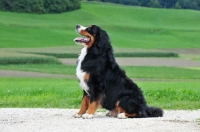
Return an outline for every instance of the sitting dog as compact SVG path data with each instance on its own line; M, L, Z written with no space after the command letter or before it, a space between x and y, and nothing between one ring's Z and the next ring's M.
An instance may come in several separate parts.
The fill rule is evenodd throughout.
M77 118L81 117L86 119L93 118L96 111L100 106L110 111L106 116L112 116L120 118L136 118L155 117L159 117L163 116L163 110L159 108L153 107L148 106L141 90L133 81L126 76L125 71L120 68L115 59L113 52L113 50L108 34L98 26L93 25L86 27L77 24L76 30L79 34L86 37L79 37L74 39L75 43L83 46L81 53L78 59L76 71L77 78L79 79L80 85L83 90L83 97L81 107L78 113L73 116Z

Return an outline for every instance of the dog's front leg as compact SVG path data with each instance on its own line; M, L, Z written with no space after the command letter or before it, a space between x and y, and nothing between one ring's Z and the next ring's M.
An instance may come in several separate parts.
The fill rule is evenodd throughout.
M94 115L96 111L100 106L100 102L98 101L94 101L89 104L89 109L88 107L87 113L83 114L82 117L82 118L86 119L90 119L93 118Z
M79 112L74 115L75 118L79 118L84 114L85 114L88 109L90 100L89 96L85 95L84 95L82 100L81 107L79 111Z

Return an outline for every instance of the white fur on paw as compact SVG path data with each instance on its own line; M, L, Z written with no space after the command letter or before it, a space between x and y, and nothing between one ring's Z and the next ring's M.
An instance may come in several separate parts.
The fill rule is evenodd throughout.
M114 109L115 110L108 111L106 112L106 116L113 117L117 117L118 113L118 111Z
M125 113L121 113L116 116L120 119L125 119L129 117L125 116Z
M73 115L73 117L78 118L80 118L82 116L77 113Z
M111 116L111 112L108 110L106 110L106 116Z
M93 118L93 114L86 114L88 113L82 115L83 120L84 119L89 119Z

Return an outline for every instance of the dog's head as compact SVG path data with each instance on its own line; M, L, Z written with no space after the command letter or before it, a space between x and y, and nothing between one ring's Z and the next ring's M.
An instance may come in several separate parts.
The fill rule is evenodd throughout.
M98 47L100 48L110 44L109 38L106 32L103 30L98 26L94 25L88 26L90 27L85 27L81 25L76 25L76 26L75 30L81 35L85 37L78 37L74 39L75 43L85 46L88 48L93 47Z
M76 28L75 28L78 33L84 37L78 37L74 39L75 43L82 45L88 49L87 52L88 54L89 52L89 56L96 59L96 57L98 58L100 57L105 59L101 59L101 64L106 63L106 65L108 65L113 68L117 66L117 65L114 58L113 51L108 34L98 26L94 25L88 26L90 27L86 27L79 25L77 25ZM87 62L91 64L87 64L90 65L93 63L99 64L99 60L97 58L97 63L93 60L92 62L90 61ZM91 55L92 53L92 57Z

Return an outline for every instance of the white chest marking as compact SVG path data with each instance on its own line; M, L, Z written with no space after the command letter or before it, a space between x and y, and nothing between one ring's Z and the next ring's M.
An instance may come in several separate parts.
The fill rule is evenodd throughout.
M81 88L89 95L88 90L89 92L89 88L84 79L84 77L86 73L87 72L84 72L81 68L81 64L84 59L85 55L86 57L87 51L87 47L84 47L81 51L81 53L78 58L78 62L76 70L76 74L78 79L79 79Z

